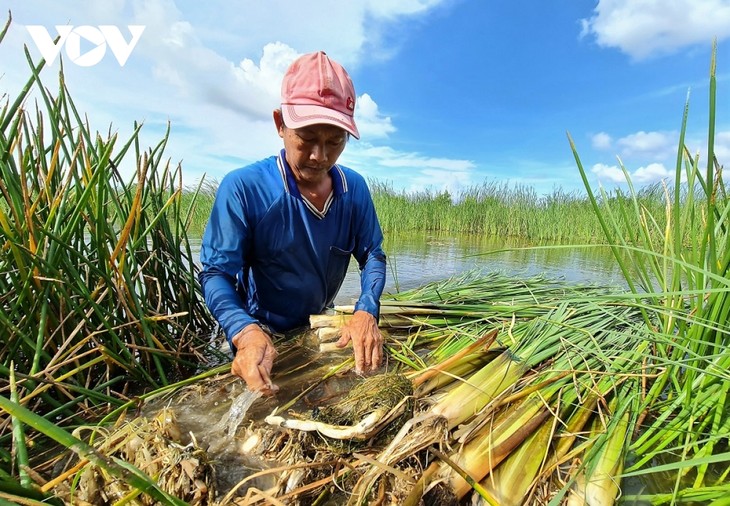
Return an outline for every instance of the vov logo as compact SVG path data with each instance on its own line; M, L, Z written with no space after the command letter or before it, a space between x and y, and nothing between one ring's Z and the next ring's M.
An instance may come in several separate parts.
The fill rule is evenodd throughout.
M100 62L105 56L107 47L110 48L120 66L124 66L134 48L137 44L145 28L143 25L128 25L127 27L131 35L128 43L119 28L113 25L101 25L97 27L86 25L79 26L65 25L59 25L55 26L59 38L56 43L43 25L27 25L27 29L44 59L51 66L64 46L68 58L77 65L87 67L93 66ZM95 46L81 54L82 39Z

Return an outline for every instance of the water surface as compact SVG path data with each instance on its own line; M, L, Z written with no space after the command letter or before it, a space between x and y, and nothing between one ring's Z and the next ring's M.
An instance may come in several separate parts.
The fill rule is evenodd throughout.
M615 286L624 284L615 260L608 248L598 247L583 248L560 245L537 245L512 239L466 235L421 234L386 236L384 249L388 258L386 293L414 288L427 282L445 279L473 269L488 271L498 271L525 278L540 274L553 279L561 278L574 283L594 283ZM352 262L348 274L338 295L336 303L349 303L359 295L359 276L356 262ZM550 248L544 249L530 249L536 246Z

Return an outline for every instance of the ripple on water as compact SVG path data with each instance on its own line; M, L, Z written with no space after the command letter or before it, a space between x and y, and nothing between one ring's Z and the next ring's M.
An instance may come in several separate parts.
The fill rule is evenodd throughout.
M231 443L240 424L246 419L246 415L253 402L263 396L261 392L246 389L232 401L230 409L223 415L217 424L213 426L211 436L215 437L217 433L223 436L214 440L209 450L215 452L219 448L214 448L213 444L223 446Z

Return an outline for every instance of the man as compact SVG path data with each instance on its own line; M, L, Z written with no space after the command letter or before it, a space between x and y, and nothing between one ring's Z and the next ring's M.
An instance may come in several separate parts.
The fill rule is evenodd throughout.
M270 375L276 352L271 339L271 332L284 332L306 324L310 314L320 313L332 303L344 279L351 255L357 258L361 271L361 293L352 320L343 330L337 346L344 347L352 341L357 372L378 369L382 359L382 338L377 325L380 298L385 282L385 256L382 250L382 234L370 194L363 178L352 170L335 164L351 135L360 138L354 121L355 91L350 78L344 69L323 52L303 55L291 64L283 79L281 108L273 112L274 123L285 147L280 154L229 173L220 184L201 248L202 271L200 277L206 303L224 331L234 353L232 372L243 378L251 390L272 394L279 388L271 382Z

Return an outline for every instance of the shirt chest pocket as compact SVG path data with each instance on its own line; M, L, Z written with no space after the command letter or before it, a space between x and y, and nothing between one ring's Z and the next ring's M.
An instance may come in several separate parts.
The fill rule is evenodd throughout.
M338 289L346 274L353 249L353 246L342 248L335 246L331 246L329 250L329 255L327 269L328 284L332 287L334 284Z

